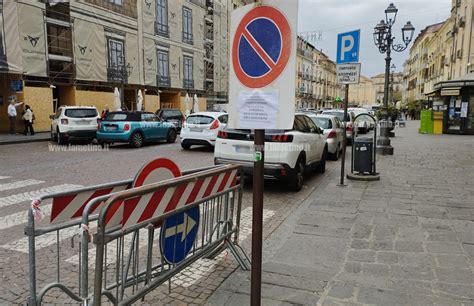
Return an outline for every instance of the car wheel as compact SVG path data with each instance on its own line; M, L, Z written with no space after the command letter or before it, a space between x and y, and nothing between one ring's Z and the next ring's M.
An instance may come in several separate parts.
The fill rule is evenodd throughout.
M66 145L67 143L67 141L64 135L58 131L57 132L57 137L56 135L58 145Z
M134 132L130 138L130 145L135 148L140 148L143 144L144 141L143 136L140 132Z
M336 149L336 152L333 154L332 154L331 158L332 156L332 160L337 161L339 159L340 151L340 143Z
M324 173L326 168L327 152L328 154L327 146L326 146L323 152L323 154L321 158L321 160L317 168L317 172L322 173Z
M290 179L290 182L289 186L292 191L300 191L302 188L304 180L304 176L305 168L304 158L300 156L298 159Z
M189 143L182 142L181 145L181 147L185 150L189 150L191 146Z
M174 129L170 129L167 135L167 143L173 143L175 142L177 137L177 133Z
M54 135L53 130L51 127L51 140L52 142L56 142L57 140L57 134L55 134Z

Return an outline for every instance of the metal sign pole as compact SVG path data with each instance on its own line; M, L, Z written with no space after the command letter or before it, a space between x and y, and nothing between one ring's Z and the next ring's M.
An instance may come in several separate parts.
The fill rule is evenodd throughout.
M255 155L253 181L253 207L252 230L252 254L251 277L251 306L261 306L261 284L262 248L262 241L263 237L262 233L263 221L263 199L264 177L264 156L265 134L265 130L259 128L255 133L254 143L255 147Z
M347 118L349 91L349 84L346 84L345 87L344 109L344 124L343 143L343 147L341 164L341 168L340 181L339 186L344 186L345 165L346 148L347 144ZM354 127L353 126L353 130L354 132ZM354 135L353 131L352 135ZM354 141L354 136L353 139ZM354 145L353 143L352 146Z

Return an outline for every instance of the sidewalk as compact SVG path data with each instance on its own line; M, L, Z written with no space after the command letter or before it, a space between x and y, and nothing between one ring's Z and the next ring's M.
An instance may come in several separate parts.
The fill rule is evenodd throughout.
M333 171L313 193L264 243L262 282L262 305L269 305L348 305L374 304L379 305L474 305L474 138L467 136L441 135L418 135L419 121L407 121L407 128L398 128L392 142L395 149L395 156L379 156L378 171L382 174L379 182L347 182L347 187L337 187L338 171ZM250 273L237 269L206 302L211 305L249 305Z
M20 134L13 135L6 133L0 133L0 145L12 144L23 143L33 142L44 141L48 141L50 138L50 133L48 132L39 132L32 136L30 135L24 136L26 135Z

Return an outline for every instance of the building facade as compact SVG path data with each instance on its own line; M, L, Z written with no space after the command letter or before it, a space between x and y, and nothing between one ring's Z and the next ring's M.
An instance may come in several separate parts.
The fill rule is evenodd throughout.
M349 104L366 108L376 105L380 105L383 103L384 95L385 74L379 74L370 78L361 75L359 84L351 85L349 91ZM401 102L403 87L403 73L394 72L390 74L389 97L388 99L389 105L395 105L399 106L397 103Z
M474 5L472 0L452 0L450 17L443 22L429 26L421 31L410 50L410 58L405 62L404 77L405 93L403 97L404 102L409 103L417 102L428 108L431 108L443 117L443 133L474 134L474 42L473 35L474 21L473 16Z
M341 97L342 93L342 87L337 84L336 77L336 64L328 56L299 36L297 41L296 88L296 108L299 109L311 108L318 109L335 107L335 101L337 97Z
M123 109L136 110L138 91L142 91L145 111L155 111L159 108L185 108L185 94L198 95L200 109L206 109L208 98L211 104L226 100L228 84L228 18L231 8L241 5L240 1L213 0L72 0L67 2L18 0L1 2L2 39L0 49L0 131L7 131L6 109L9 100L21 101L31 106L36 115L35 128L40 131L50 130L49 116L61 105L94 105L100 110L107 105L112 106L115 87L120 90Z

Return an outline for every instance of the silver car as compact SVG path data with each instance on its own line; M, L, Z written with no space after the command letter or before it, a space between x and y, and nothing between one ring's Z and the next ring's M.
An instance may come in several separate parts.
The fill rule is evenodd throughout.
M326 141L328 145L328 152L333 160L338 160L342 149L343 139L343 123L336 116L332 115L328 115L320 114L316 115L312 114L307 114L316 124L319 127L323 130L323 132L327 139Z
M355 128L354 123L354 118L355 116L353 112L349 111L347 113L346 123L347 143L351 143L352 142L353 134L353 129ZM326 110L321 113L324 115L332 115L337 117L342 124L343 127L344 117L344 110L337 109L333 109L331 110Z

